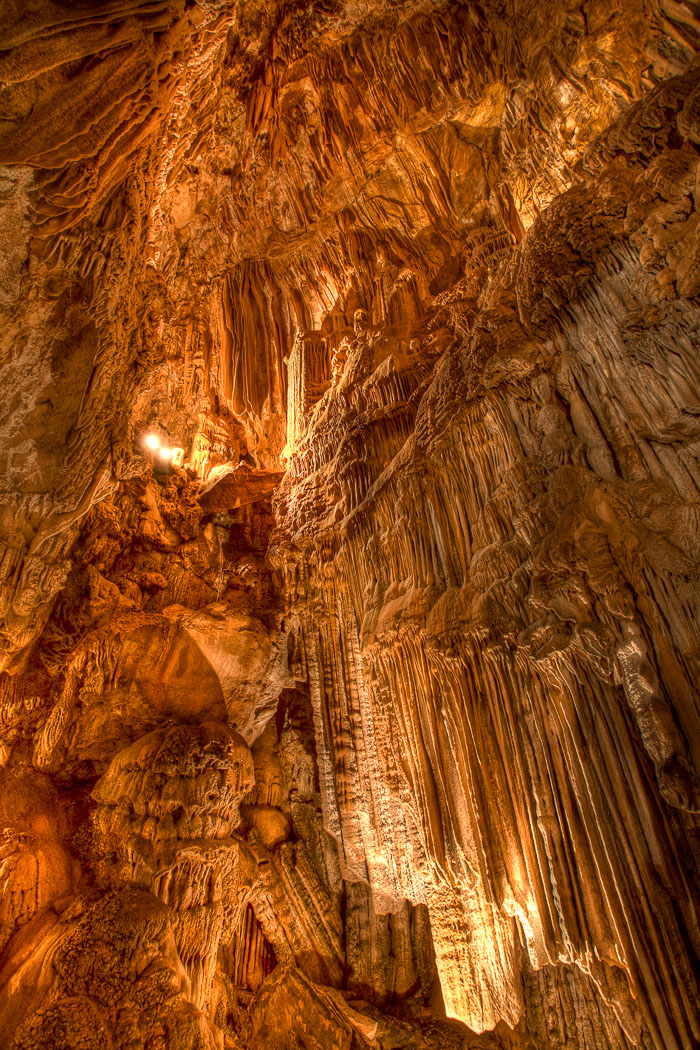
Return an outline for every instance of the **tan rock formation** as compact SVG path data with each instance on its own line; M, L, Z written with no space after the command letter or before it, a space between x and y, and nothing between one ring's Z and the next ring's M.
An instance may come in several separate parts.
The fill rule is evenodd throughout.
M355 1L105 0L7 2L0 16L0 748L0 1042L13 1050L467 1050L690 1050L700 1043L698 955L700 420L700 7L695 0L404 0Z

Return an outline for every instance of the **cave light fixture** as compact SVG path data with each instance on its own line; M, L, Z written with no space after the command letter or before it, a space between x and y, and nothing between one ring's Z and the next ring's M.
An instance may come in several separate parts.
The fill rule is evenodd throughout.
M184 449L176 446L168 446L161 443L161 440L157 434L152 432L146 434L143 439L143 444L154 456L156 455L165 462L172 462L174 466L180 467L184 460Z

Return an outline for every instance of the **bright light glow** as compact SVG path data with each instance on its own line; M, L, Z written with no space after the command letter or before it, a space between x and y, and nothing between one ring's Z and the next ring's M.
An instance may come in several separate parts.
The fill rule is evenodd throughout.
M144 442L147 447L152 450L157 450L160 446L160 441L156 434L149 434L145 436Z
M170 460L173 454L173 450L171 448L163 447L158 449L158 455L164 460Z

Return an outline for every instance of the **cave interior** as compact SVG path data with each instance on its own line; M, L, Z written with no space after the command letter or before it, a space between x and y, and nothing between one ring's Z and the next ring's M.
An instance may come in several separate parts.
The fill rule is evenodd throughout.
M0 0L0 1047L15 1050L693 1050L700 1046L698 819L700 800L700 9L699 0Z

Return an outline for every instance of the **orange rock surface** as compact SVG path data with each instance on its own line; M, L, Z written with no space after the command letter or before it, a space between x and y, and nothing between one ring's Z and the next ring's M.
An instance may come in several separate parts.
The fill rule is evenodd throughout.
M94 0L5 0L0 19L0 1045L18 1050L692 1050L700 1043L698 829L700 806L700 396L700 6L696 0Z

